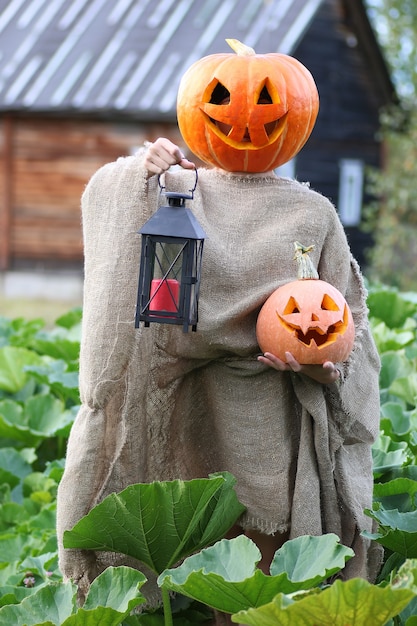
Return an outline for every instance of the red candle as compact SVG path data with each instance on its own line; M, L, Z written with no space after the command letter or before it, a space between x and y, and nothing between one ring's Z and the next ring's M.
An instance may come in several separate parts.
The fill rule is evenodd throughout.
M179 292L179 282L175 279L153 279L151 283L150 300L150 306L151 310L156 311L178 312Z

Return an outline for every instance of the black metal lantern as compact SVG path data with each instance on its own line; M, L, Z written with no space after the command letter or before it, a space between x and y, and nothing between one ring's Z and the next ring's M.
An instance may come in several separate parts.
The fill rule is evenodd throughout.
M182 325L184 332L188 332L188 327L192 325L192 330L196 332L198 317L198 306L203 246L206 235L193 214L185 205L185 201L193 199L198 177L196 169L196 179L194 187L187 194L164 191L165 187L158 182L161 192L168 200L168 205L160 207L147 223L138 231L142 236L142 242L135 326L137 329L142 320L147 328L151 322Z

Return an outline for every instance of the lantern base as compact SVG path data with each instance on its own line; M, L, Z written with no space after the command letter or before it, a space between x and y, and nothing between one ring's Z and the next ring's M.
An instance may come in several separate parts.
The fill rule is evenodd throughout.
M135 324L135 328L140 328L140 322L144 322L144 327L149 328L151 323L165 324L178 325L182 325L184 333L188 332L190 325L192 331L195 332L197 331L197 323L195 322L185 321L181 319L175 318L171 316L167 317L157 314L147 315L149 314L140 314L136 316Z

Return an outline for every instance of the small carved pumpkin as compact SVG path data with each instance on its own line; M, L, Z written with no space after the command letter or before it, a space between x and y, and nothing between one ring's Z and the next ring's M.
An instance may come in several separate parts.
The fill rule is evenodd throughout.
M319 102L317 88L309 71L295 58L279 53L257 54L250 48L233 39L227 39L228 43L237 54L228 53L211 55L204 57L192 65L183 76L179 88L177 103L177 114L180 131L184 140L192 152L203 161L229 171L240 172L267 172L292 159L304 145L311 133L318 113Z
M285 352L290 352L300 364L321 364L326 361L341 362L346 361L352 349L355 335L354 323L350 309L343 295L334 287L325 281L319 280L318 275L308 256L312 248L295 243L296 257L299 263L299 279L279 287L267 300L259 313L256 329L258 343L263 353L269 352L286 362Z

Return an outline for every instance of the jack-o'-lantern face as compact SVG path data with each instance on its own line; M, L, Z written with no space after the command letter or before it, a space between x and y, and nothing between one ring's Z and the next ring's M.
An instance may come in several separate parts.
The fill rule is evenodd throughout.
M269 351L286 361L285 352L290 352L302 364L322 363L327 360L336 362L345 360L352 349L354 337L354 325L350 310L341 293L327 282L319 280L303 280L286 284L275 291L265 303L259 315L257 325L257 335L259 344L263 352Z
M188 146L201 160L229 171L258 172L268 171L291 159L302 147L310 135L318 113L318 95L314 81L307 69L294 58L281 54L258 55L252 50L237 42L237 47L232 46L238 54L218 54L207 56L192 65L182 78L178 94L177 107L178 124L184 140Z
M316 302L310 302L308 308L303 310L294 296L291 296L281 315L277 310L277 315L284 328L289 332L295 334L297 340L308 346L314 345L320 348L328 345L336 341L339 335L343 335L347 329L349 321L348 308L346 303L340 308L330 295L324 294L322 298Z
M279 100L278 94L269 80L260 84L245 102L230 95L238 89L233 87L233 76L228 81L231 91L216 79L209 86L205 97L208 101L201 104L201 111L205 113L207 126L220 140L237 149L256 149L275 142L278 137L285 130L286 124L287 111Z

